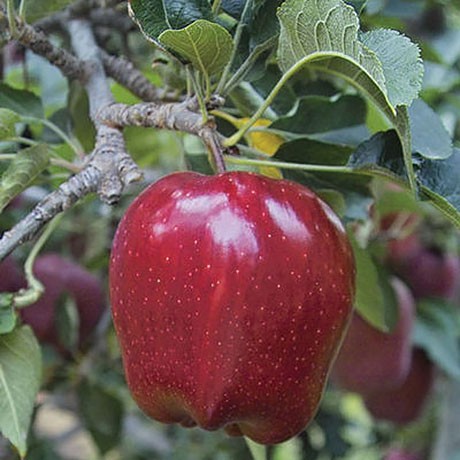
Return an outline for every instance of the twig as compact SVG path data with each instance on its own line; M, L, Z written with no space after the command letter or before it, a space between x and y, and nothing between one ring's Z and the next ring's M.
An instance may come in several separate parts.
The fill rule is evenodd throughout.
M94 150L91 154L85 167L42 200L27 216L1 237L0 242L0 261L19 245L35 237L47 222L60 213L74 205L81 198L91 193L97 192L102 200L110 204L115 203L119 198L125 185L138 180L142 177L141 172L126 151L122 133L116 128L101 124L95 115L102 107L113 103L113 99L90 25L86 20L77 19L69 21L68 27L71 38L72 45L79 61L84 63L87 70L85 87L87 91L90 103L90 112L97 130L96 145Z
M153 127L162 129L175 130L194 134L201 138L212 155L216 168L220 172L225 171L225 163L222 156L223 152L222 141L220 136L217 132L214 120L210 118L204 124L201 114L194 111L195 107L191 107L192 101L185 101L180 103L157 104L153 103L142 103L131 106L123 104L113 104L109 106L103 107L97 115L100 122L112 127L121 128L128 126Z
M52 44L48 37L42 32L27 24L20 21L16 21L16 26L15 39L24 46L41 56L60 69L65 76L71 79L77 79L84 82L87 69L83 62L64 49L59 48ZM6 14L4 9L0 6L0 14Z
M160 91L127 59L123 57L110 56L107 52L101 50L100 54L103 62L104 68L108 76L109 76L132 92L134 95L138 96L141 100L151 102L157 102L163 99Z

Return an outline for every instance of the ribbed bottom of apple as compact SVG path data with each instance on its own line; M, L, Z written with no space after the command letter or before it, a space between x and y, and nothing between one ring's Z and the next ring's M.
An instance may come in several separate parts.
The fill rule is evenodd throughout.
M302 420L284 419L276 417L255 419L254 421L234 421L227 423L221 421L223 420L216 421L212 414L208 414L207 419L197 420L194 418L182 408L175 407L176 411L171 411L172 407L169 407L169 414L150 413L152 411L144 410L147 416L159 422L167 424L178 424L185 428L191 428L198 427L207 431L215 431L222 429L230 436L234 437L245 436L257 443L266 445L273 444L277 444L288 440L303 431L311 419L307 420Z

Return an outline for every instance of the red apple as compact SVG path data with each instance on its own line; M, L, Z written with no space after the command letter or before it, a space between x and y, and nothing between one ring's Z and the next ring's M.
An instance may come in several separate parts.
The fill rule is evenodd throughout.
M388 250L388 259L390 267L409 285L416 299L430 297L436 297L446 299L452 299L457 288L460 282L460 261L458 257L452 254L445 253L433 248L425 247L420 240L417 234L413 234L408 237L403 239L390 242Z
M399 316L397 324L391 333L384 333L375 328L355 312L332 371L333 381L342 388L364 395L397 387L404 381L409 371L412 353L411 336L415 315L415 301L408 287L397 278L393 278L391 282L396 295Z
M351 315L354 289L354 261L346 234L338 218L313 192L293 182L277 180L246 172L230 172L212 176L185 172L170 175L149 187L130 206L119 226L113 244L110 265L110 289L114 323L121 346L127 382L138 405L151 417L162 422L202 427L211 431L223 427L232 435L245 435L260 443L277 443L294 436L304 428L316 412L330 367Z
M38 339L45 343L60 346L59 332L56 328L57 309L63 296L68 295L74 299L79 317L79 344L83 345L97 324L106 306L105 297L99 279L81 266L72 261L65 259L58 254L50 253L37 257L34 266L34 274L44 285L45 291L41 298L34 304L21 310L21 314L23 321L31 325Z
M26 282L24 277L15 260L10 256L4 260L0 262L0 292L15 292L22 288L26 286Z
M406 379L401 386L392 390L375 393L366 397L364 401L366 406L369 411L375 418L387 420L402 425L415 421L421 415L433 385L434 377L434 365L428 358L423 350L416 348L413 352L411 369Z

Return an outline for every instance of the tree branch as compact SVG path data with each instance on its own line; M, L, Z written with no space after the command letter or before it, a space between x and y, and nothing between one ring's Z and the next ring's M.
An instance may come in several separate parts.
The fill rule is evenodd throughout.
M160 92L139 70L135 68L133 64L127 59L123 57L118 57L110 55L102 49L100 53L105 70L109 76L126 88L143 101L153 102L157 102L163 99L162 95L163 91Z
M87 70L84 63L69 52L52 44L48 37L43 32L36 30L33 26L16 20L17 35L13 38L27 48L31 50L36 54L41 56L60 69L64 76L71 79L77 79L84 82ZM6 15L5 9L0 6L0 15Z
M224 149L222 146L221 138L216 129L215 121L211 118L205 123L203 123L202 116L191 108L192 102L188 100L180 103L157 104L153 103L142 103L131 106L123 104L114 104L104 107L98 112L97 117L100 122L112 127L121 128L128 126L153 127L162 129L175 130L194 134L201 138L212 155L216 168L220 172L225 171L225 164L222 156Z
M141 172L126 151L123 136L119 129L102 124L95 115L102 107L112 104L114 100L109 87L97 46L89 22L82 19L75 19L68 22L68 28L72 44L79 61L85 63L86 71L85 87L87 91L90 103L90 113L97 129L96 144L94 151L89 155L87 164L79 173L72 177L40 202L25 218L4 234L0 240L0 260L4 258L17 246L35 237L44 225L59 213L71 207L81 198L91 193L97 192L102 200L111 204L115 203L119 198L125 185L142 178Z

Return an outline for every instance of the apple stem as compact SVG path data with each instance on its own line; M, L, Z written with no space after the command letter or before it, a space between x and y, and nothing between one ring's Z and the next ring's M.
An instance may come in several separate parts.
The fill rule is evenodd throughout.
M226 164L224 160L223 149L215 131L211 130L206 130L199 134L201 138L208 148L211 155L211 159L216 172L221 173L226 171Z

